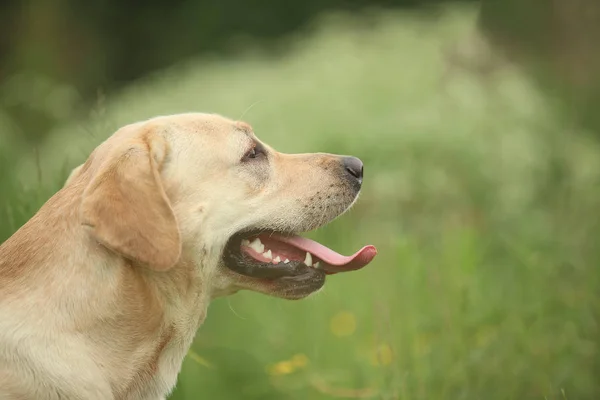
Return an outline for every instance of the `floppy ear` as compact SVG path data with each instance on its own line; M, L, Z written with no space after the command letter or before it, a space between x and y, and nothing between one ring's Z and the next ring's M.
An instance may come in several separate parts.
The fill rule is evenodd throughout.
M100 243L130 259L137 261L157 271L166 271L175 265L181 255L181 244L180 235L176 219L162 184L157 165L162 164L167 150L167 145L164 139L157 136L145 135L144 138L129 138L111 149L109 155L100 166L84 192L81 207L83 222Z
M78 175L82 168L83 168L84 164L82 164L72 170L68 177L63 186L64 187L68 186Z

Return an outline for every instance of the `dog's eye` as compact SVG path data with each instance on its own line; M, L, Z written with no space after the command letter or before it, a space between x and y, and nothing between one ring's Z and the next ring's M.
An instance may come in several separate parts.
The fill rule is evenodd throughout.
M250 161L258 159L263 158L266 156L266 150L263 148L261 144L257 144L245 154L242 160L243 162L246 161Z

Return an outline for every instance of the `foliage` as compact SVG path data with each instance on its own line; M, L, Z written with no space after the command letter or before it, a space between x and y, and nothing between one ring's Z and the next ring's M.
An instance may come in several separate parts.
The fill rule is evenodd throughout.
M600 276L599 217L600 150L598 144L549 112L544 100L519 71L508 68L484 79L456 69L448 75L439 49L472 28L474 13L453 7L434 20L407 13L370 14L359 20L347 15L330 14L311 38L294 38L286 55L274 57L249 49L245 57L193 61L153 76L110 98L93 118L67 123L50 133L38 158L25 156L11 166L23 176L22 187L38 187L36 171L42 171L48 186L42 190L46 199L64 177L64 161L76 166L90 149L120 125L153 115L192 110L212 111L249 121L262 139L284 152L324 151L357 155L365 161L365 185L360 202L344 217L310 235L345 254L368 242L376 245L380 252L373 264L361 271L331 277L323 292L302 302L287 302L248 292L215 301L185 364L173 399L319 399L342 398L414 399L592 399L600 396L597 378L600 335L598 329ZM3 239L41 204L43 198L24 194L20 184L2 182L0 210L24 208L24 212L10 212L11 225L0 214Z

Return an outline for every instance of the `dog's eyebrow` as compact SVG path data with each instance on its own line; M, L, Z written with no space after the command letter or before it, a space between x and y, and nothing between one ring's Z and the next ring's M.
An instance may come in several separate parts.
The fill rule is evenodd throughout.
M242 121L238 121L235 123L235 127L239 130L243 132L248 135L250 135L251 134L253 130L251 126L247 123Z

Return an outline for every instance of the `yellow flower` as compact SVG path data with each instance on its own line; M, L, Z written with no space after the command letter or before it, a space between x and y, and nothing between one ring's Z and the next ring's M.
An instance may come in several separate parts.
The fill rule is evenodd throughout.
M375 366L385 366L391 364L393 360L393 353L391 348L389 344L383 343L378 346L372 351L370 359L371 359L371 364Z
M270 375L275 376L287 375L293 372L294 372L295 368L294 364L290 361L283 361L276 363L268 367L267 371Z
M340 337L352 335L356 329L356 318L352 313L345 311L342 312L340 312L333 317L330 322L330 328L333 335Z
M287 375L292 373L298 369L305 367L308 364L309 360L307 356L301 353L295 355L289 360L284 360L268 366L266 369L267 373L272 376L278 376Z

